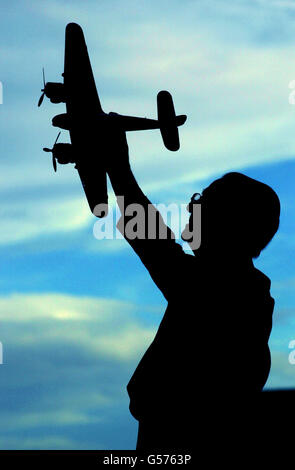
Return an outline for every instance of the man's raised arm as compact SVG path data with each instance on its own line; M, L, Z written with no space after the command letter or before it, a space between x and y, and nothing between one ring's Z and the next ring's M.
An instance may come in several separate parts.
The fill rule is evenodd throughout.
M112 154L107 164L107 171L113 187L121 213L121 217L117 226L119 230L141 259L154 281L167 299L171 294L175 293L175 288L177 281L182 274L178 272L182 267L183 262L186 256L179 244L175 243L175 237L173 233L165 223L160 213L151 203L142 191L137 182L134 176L129 163L128 147L125 134L122 133L113 147Z

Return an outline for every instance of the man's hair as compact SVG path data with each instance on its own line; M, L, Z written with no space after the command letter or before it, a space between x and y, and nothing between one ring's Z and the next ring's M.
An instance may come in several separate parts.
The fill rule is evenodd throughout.
M239 236L240 240L251 257L258 257L260 253L267 245L271 240L279 227L280 207L280 202L278 196L270 186L237 172L232 172L226 174L221 178L212 184L215 190L215 198L219 198L219 202L222 203L223 213L226 219L226 224L229 224Z

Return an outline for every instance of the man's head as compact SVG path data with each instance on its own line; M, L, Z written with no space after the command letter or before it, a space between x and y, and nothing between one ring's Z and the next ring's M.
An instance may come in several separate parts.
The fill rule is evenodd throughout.
M279 198L269 186L239 173L232 172L215 181L206 188L199 199L190 203L188 209L192 212L193 204L201 204L201 244L200 249L209 253L222 253L235 256L241 254L252 257L257 257L274 236L279 226L280 206ZM190 226L193 226L192 214L190 220Z

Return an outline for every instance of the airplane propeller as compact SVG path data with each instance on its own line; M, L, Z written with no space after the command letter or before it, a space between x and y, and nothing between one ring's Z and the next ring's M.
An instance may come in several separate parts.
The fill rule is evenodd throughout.
M61 133L60 131L57 136L52 149L47 148L43 148L43 151L47 152L51 152L52 154L52 161L54 170L56 173L57 169L56 158L54 154L54 149L59 137Z
M39 99L38 103L38 107L42 104L45 94L45 86L46 88L45 76L44 67L42 68L43 80L43 84L44 88L40 90L43 92Z

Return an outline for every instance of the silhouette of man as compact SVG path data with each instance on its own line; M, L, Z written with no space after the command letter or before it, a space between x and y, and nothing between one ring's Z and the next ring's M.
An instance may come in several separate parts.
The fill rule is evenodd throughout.
M169 303L156 335L137 367L127 387L130 398L130 411L139 422L137 450L190 449L215 442L228 449L234 445L238 433L240 440L248 439L246 426L250 425L253 431L261 423L256 398L266 382L270 369L270 356L268 341L271 330L274 301L270 294L270 280L253 266L252 259L258 257L277 231L279 225L280 205L277 195L269 186L239 173L228 173L205 189L197 201L193 196L187 208L191 214L189 224L181 236L191 242L191 228L199 222L193 218L195 204L201 204L201 246L194 251L194 256L184 253L181 246L175 242L173 233L168 227L166 240L160 237L148 238L149 220L148 207L156 214L158 231L166 227L161 216L140 189L130 168L126 138L122 133L114 144L106 166L115 194L124 198L117 198L123 216L129 204L137 204L145 209L145 216L141 218L145 237L135 238L125 232L132 215L121 217L118 227L148 270L152 278Z

